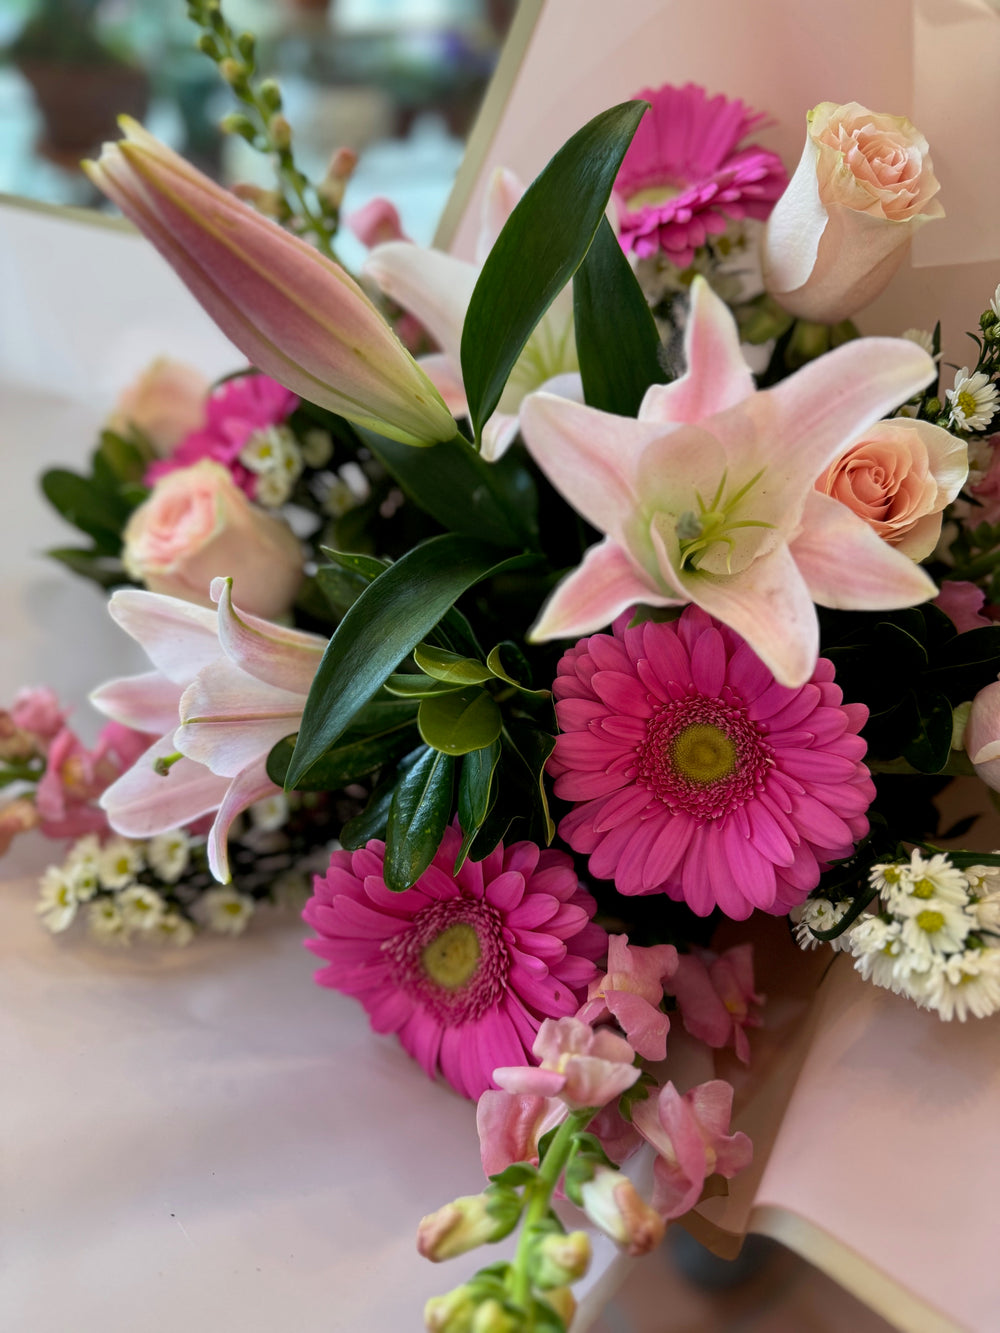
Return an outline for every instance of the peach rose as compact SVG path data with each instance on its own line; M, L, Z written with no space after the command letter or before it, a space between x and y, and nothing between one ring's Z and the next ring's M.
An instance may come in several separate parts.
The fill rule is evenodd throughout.
M878 295L903 261L915 229L943 214L926 140L906 117L873 113L857 103L838 105L826 102L808 112L806 145L794 176L769 217L764 242L764 278L767 289L783 307L798 318L832 325L852 316Z
M918 562L933 551L941 531L943 509L957 496L968 474L967 446L944 429L926 422L900 418L878 422L837 459L816 482L816 489L835 498L868 523L883 539Z
M300 545L286 523L261 511L235 483L228 469L211 460L203 460L192 466L172 472L158 481L148 499L133 512L123 535L123 562L129 575L151 590L210 606L209 589L214 576L231 577L240 606L252 614L271 619L289 609L303 574Z
M203 424L206 400L211 386L208 380L193 366L166 358L158 358L139 377L122 392L107 423L107 428L119 434L127 434L130 428L137 428L150 442L159 456L169 455L184 438Z

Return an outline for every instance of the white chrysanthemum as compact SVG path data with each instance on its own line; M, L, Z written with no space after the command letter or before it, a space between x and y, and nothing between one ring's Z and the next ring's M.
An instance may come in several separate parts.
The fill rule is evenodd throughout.
M201 898L201 907L208 925L213 930L220 933L239 934L244 931L254 911L255 905L252 898L228 887L223 887L207 891Z
M188 867L190 856L190 838L183 829L176 829L157 835L148 841L146 855L149 866L164 883L174 884Z
M93 898L100 886L99 867L96 859L87 856L75 859L69 857L64 864L63 872L70 885L73 895L78 902L85 902Z
M88 834L76 841L68 853L65 862L66 866L73 865L90 865L97 869L101 853L101 844L97 834Z
M357 505L358 501L350 487L341 478L334 478L331 482L322 502L323 511L328 515L336 519L342 517Z
M1000 892L985 895L973 902L970 909L973 915L976 929L991 934L1000 935Z
M962 871L953 865L947 855L938 853L926 859L919 850L914 850L906 873L894 884L888 883L882 894L891 911L908 916L920 911L922 907L933 901L964 908L968 901L968 879Z
M1000 283L996 288L993 296L990 301L990 308L997 319L1000 320Z
M300 444L301 456L304 464L312 468L322 468L331 460L334 450L333 439L329 432L316 428L305 431Z
M1000 866L977 864L966 868L963 872L968 880L970 889L975 894L980 897L1000 892Z
M92 935L102 943L107 944L127 945L130 939L129 932L123 917L113 898L103 897L90 905L87 918L88 927Z
M964 1022L969 1014L981 1018L1000 1010L1000 949L987 948L969 950L935 962L928 973L926 1003L948 1021L954 1018Z
M903 951L900 922L886 922L876 916L867 916L859 921L850 931L849 948L855 959L855 968L863 978L883 987L896 989L896 963Z
M273 832L283 827L289 816L289 804L286 795L281 792L276 792L253 804L248 810L254 828L262 832Z
M902 924L902 939L908 950L918 960L926 960L935 955L945 955L961 951L975 922L968 908L936 897L921 906L920 910L907 915ZM911 969L922 970L921 962L915 960Z
M60 867L50 866L42 876L39 887L39 897L36 909L47 929L54 933L59 933L65 930L71 925L77 910L77 900L70 880Z
M187 946L193 938L194 930L191 922L175 911L168 911L162 915L153 928L153 936L158 943L167 944L179 947Z
M123 889L133 882L145 865L142 843L118 837L109 841L100 853L99 864L99 875L102 886L110 890Z
M143 931L149 930L156 926L165 912L166 905L162 896L153 889L143 885L135 884L118 893L115 900L124 921L127 927Z
M812 930L826 931L833 928L840 920L851 905L850 901L840 900L835 903L823 897L813 897L791 910L790 917L796 924L795 936L802 949L812 949L822 944L828 944L836 951L847 949L850 928L839 936L827 941L818 940Z
M869 882L883 897L899 888L902 883L910 878L911 872L909 862L890 862L872 865L869 875Z
M933 334L928 331L916 328L908 328L900 335L903 339L913 342L924 350L930 356L936 360L940 358L940 353L935 357L933 346Z
M945 393L950 406L948 424L966 432L983 430L988 426L996 410L1000 394L988 375L980 371L970 375L968 367L964 367L955 374L954 388Z
M239 459L250 470L258 475L253 498L263 505L274 508L286 501L303 469L303 458L292 432L285 426L270 426L253 434L240 452Z

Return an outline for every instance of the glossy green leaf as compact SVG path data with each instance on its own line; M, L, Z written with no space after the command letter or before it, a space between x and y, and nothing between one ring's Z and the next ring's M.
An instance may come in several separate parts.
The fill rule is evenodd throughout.
M393 765L372 792L367 805L361 813L345 823L339 832L339 840L344 848L352 851L364 846L372 839L384 839L392 800L398 783L405 774L427 751L422 744Z
M500 740L496 740L488 746L470 752L463 758L459 782L457 809L463 840L455 868L456 874L467 857L474 838L488 815L495 794L494 776L501 752Z
M400 779L391 802L387 824L384 874L386 885L392 892L401 892L412 886L429 865L438 848L451 816L455 760L435 749L428 749Z
M323 754L300 781L297 789L311 791L336 791L397 759L413 747L418 735L412 714L409 719L384 731L362 734L352 731L338 744ZM294 737L288 737L278 743L270 752L267 763L268 776L279 786L284 783L294 748Z
M449 755L459 756L491 745L500 734L502 720L499 708L490 694L474 685L455 691L423 699L420 704L417 721L421 736L427 744Z
M359 428L357 434L416 504L448 530L511 547L534 546L538 543L537 492L533 477L518 455L512 451L493 464L483 460L470 444L458 438L414 452L413 448Z
M591 407L629 417L635 417L648 386L668 380L661 361L661 342L653 316L637 279L608 220L604 216L592 244L573 279L575 336L585 401Z
M444 534L415 547L374 579L344 616L328 644L308 697L294 754L285 780L289 789L298 785L311 767L350 725L356 713L375 693L404 658L421 642L459 596L479 581L497 572L522 566L530 557L519 556L497 559L497 548L454 534Z
M527 663L513 642L504 641L493 648L487 658L487 665L494 676L505 681L523 693L541 698L549 695L550 691L543 689L533 689L526 683L512 675L505 664L504 658L521 658L519 662L514 663L515 668L526 673Z
M942 694L920 695L915 702L918 721L916 732L903 749L903 757L916 768L925 773L937 773L943 769L950 755L953 730L952 706Z
M41 483L43 492L48 500L66 520L86 533L94 540L100 554L117 554L121 547L121 531L131 511L129 506L114 492L110 493L99 487L91 480L65 469L51 469L42 474Z
M429 644L418 644L414 650L413 656L417 666L428 675L442 682L455 685L473 685L485 683L494 675L488 667L477 661Z
M95 460L100 459L107 467L112 477L119 483L132 483L141 484L147 468L154 455L145 451L135 442L110 431L104 431L101 436L101 440Z
M452 691L462 687L457 683L450 683L419 672L417 673L395 673L386 680L384 688L389 692L402 698L416 699Z
M370 582L381 575L388 566L388 562L367 554L335 549L325 545L320 547L321 552L337 566L351 573L361 576Z
M527 190L512 213L485 262L470 301L463 330L461 350L462 375L476 439L499 402L509 375L537 324L580 265L601 222L620 164L647 104L629 101L605 111L589 122L562 147Z

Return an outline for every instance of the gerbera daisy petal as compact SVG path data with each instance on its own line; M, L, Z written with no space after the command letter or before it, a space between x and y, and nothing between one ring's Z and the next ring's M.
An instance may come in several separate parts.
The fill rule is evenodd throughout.
M796 689L781 685L735 632L713 620L704 610L691 605L673 623L646 622L639 638L619 620L611 633L582 640L561 660L559 671L588 684L591 699L616 661L613 701L635 722L640 705L649 711L629 748L609 733L610 718L575 729L581 715L578 709L565 710L557 678L554 694L560 728L552 758L558 796L572 800L576 791L597 792L561 819L560 835L576 850L590 856L589 869L596 877L613 879L620 893L664 892L705 916L716 907L738 920L756 908L780 914L814 887L826 862L848 853L868 827L863 815L875 792L863 763L864 742L855 734L866 719L865 710L838 706L831 665L820 658L813 679ZM604 793L588 784L597 775L616 785ZM665 684L657 694L646 688L652 678ZM610 708L613 696L605 689L601 700ZM586 673L588 656L600 669ZM631 671L620 669L623 653Z
M592 924L596 902L580 889L570 856L524 843L498 848L480 863L466 862L457 876L452 873L462 839L458 829L447 829L437 856L414 887L403 894L389 894L382 873L385 844L374 840L358 853L334 852L328 875L316 878L314 894L302 915L320 937L306 944L328 964L315 975L319 983L355 996L368 1012L375 1030L397 1033L402 1046L432 1075L439 1071L462 1095L474 1098L493 1084L493 1068L531 1063L531 1047L541 1021L574 1013L582 1002L608 941L605 932Z

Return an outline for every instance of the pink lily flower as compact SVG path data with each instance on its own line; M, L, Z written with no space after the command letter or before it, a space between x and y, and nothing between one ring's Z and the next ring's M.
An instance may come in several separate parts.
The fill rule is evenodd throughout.
M259 369L305 399L407 444L428 445L454 437L455 424L433 385L353 278L343 269L203 175L128 117L121 117L124 139L104 146L99 161L83 163L88 176L152 242L235 346Z
M758 392L740 350L736 324L725 305L699 276L692 284L684 376L646 392L637 420L623 418L543 393L533 394L521 408L521 428L527 447L554 485L583 516L607 536L557 588L531 632L534 641L581 636L602 628L635 603L666 607L693 602L743 636L783 686L798 688L810 678L818 657L819 632L814 603L836 608L889 609L914 605L935 595L929 576L844 505L814 489L816 479L862 431L920 389L937 373L928 354L903 339L857 339L813 361L772 389Z
M732 1043L738 1058L745 1064L750 1064L750 1047L745 1028L760 1026L760 1019L750 1006L763 1004L764 996L755 993L753 971L753 945L743 944L729 949L708 963L694 954L681 955L667 988L676 998L684 1027L694 1037L717 1049Z
M677 950L671 945L661 945L648 948L629 946L627 935L609 936L608 967L605 975L590 983L587 1000L576 1015L581 1021L591 1024L599 1023L612 1016L623 1029L630 1044L641 1057L655 1061L663 1060L666 1055L666 1039L670 1024L668 1016L659 1008L663 995L663 980L673 975L678 963Z
M297 730L308 692L326 644L319 636L278 626L233 607L230 580L217 577L210 588L217 611L158 594L129 589L115 593L108 606L114 620L143 646L157 671L111 681L90 696L96 707L118 721L161 736L100 798L113 829L129 837L147 837L189 824L207 815L215 815L208 842L209 865L215 878L228 883L227 835L234 818L251 804L278 790L265 773L268 753L277 741Z
M468 406L461 375L461 337L469 304L484 261L524 190L519 180L510 172L499 168L492 177L485 198L475 263L399 240L375 247L362 269L393 301L416 317L443 349L419 361L456 417L467 416ZM503 455L518 433L520 406L529 393L541 388L582 401L573 323L572 288L569 284L556 298L534 332L513 369L496 410L483 429L482 456L491 462Z
M654 1167L655 1184L652 1204L666 1221L680 1217L698 1202L707 1178L717 1172L729 1180L752 1161L752 1143L745 1133L728 1134L733 1094L731 1085L721 1080L713 1080L697 1086L682 1096L669 1081L661 1090L658 1097L638 1102L633 1106L633 1124L658 1154Z
M635 1052L626 1040L605 1028L595 1030L576 1018L544 1019L539 1029L532 1050L540 1066L501 1067L494 1070L494 1081L506 1092L543 1098L558 1097L572 1109L587 1107L603 1107L636 1081L642 1072L634 1063Z

